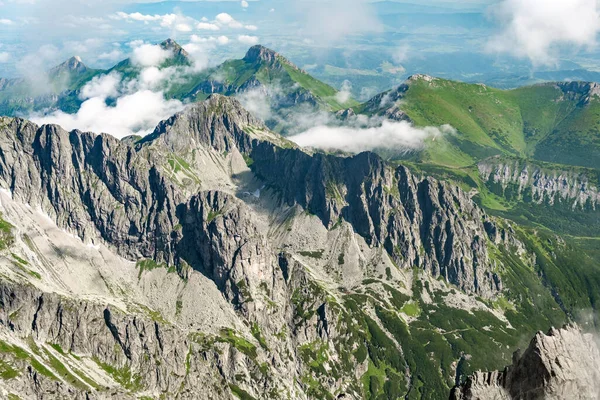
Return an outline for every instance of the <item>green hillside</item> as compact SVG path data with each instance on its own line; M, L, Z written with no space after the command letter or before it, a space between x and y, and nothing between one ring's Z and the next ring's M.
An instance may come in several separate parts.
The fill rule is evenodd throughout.
M197 83L192 89L186 92L190 83L179 86L177 90L171 92L174 97L205 99L210 93L218 93L228 95L233 95L262 85L274 89L274 100L272 105L277 109L295 107L301 105L307 105L316 106L327 111L336 111L359 104L352 99L342 102L337 98L338 91L332 87L316 79L296 66L279 54L262 46L258 45L251 47L243 59L227 61L220 65L194 77L189 81Z
M399 104L402 111L418 126L437 126L448 123L458 130L457 134L432 141L425 152L412 157L420 161L449 166L467 166L491 156L500 154L535 159L542 161L595 168L600 167L600 101L596 96L594 83L550 83L510 90L501 90L478 84L469 84L422 76L416 76L409 79Z
M304 111L317 110L332 112L359 105L356 101L340 96L337 90L313 77L276 52L259 45L251 47L243 59L229 60L218 66L198 72L189 67L193 62L189 54L175 41L168 39L159 45L164 49L169 50L173 55L158 68L176 67L177 71L172 74L178 78L165 83L162 89L168 98L184 101L198 101L206 99L210 94L216 93L233 96L255 89L268 93L270 105L275 114L273 121L266 121L271 128L280 131L285 131L289 114L300 109ZM0 90L0 115L14 116L44 109L58 109L70 113L76 112L81 104L78 91L95 76L106 73L117 72L125 79L136 79L143 69L139 66L134 64L131 59L123 60L107 71L87 68L79 59L75 57L47 72L51 85L45 85L46 90L40 91L25 80L21 80Z

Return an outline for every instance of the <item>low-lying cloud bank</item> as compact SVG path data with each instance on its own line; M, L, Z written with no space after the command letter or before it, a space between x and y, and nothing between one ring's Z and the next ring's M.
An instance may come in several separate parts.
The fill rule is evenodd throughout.
M69 114L59 111L46 115L33 116L32 120L39 124L57 124L68 130L76 129L98 133L109 133L117 138L121 138L131 135L144 135L152 131L159 122L182 110L184 106L179 100L165 100L162 92L153 92L149 90L142 90L118 98L114 106L107 105L106 98L100 96L90 98L83 103L76 114Z
M577 51L582 48L594 48L597 44L597 37L600 32L600 1L596 0L503 0L491 6L490 10L492 15L502 27L502 31L491 39L487 46L489 50L510 53L519 57L529 58L534 65L552 65L558 61L562 50L569 52Z
M207 52L211 47L225 42L221 40L200 40L193 35L190 43L184 47L190 50L190 55L193 61L193 65L160 67L173 54L158 45L147 44L140 41L131 42L132 51L131 64L140 69L137 78L127 78L116 72L96 77L86 84L79 92L79 99L83 102L76 113L70 114L59 110L48 113L34 113L27 118L39 124L57 124L68 130L76 129L98 133L108 133L118 138L133 135L144 135L150 133L159 122L182 110L185 106L181 101L166 98L164 92L174 85L209 66Z
M288 138L303 147L312 147L327 150L340 150L346 152L358 153L364 151L369 151L385 149L403 152L408 152L422 149L429 138L433 140L443 135L455 133L455 129L448 125L444 125L440 127L433 127L417 128L408 122L402 121L398 122L394 121L384 120L381 125L362 128L349 126L330 126L322 125L311 128L304 132Z

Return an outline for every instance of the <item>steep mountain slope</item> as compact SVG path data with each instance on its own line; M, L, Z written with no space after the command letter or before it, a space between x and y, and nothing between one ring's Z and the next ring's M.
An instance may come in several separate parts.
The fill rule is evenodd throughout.
M267 129L234 99L216 95L163 122L146 139L119 141L107 135L65 131L56 126L38 126L20 119L0 119L1 244L1 384L8 392L30 397L112 398L147 397L216 398L399 398L446 399L451 387L465 375L506 366L521 337L566 322L579 308L596 308L597 265L583 271L565 261L578 251L556 236L547 237L485 214L463 191L451 185L387 163L372 153L341 157L303 150ZM590 295L577 290L582 279L590 283Z
M94 77L105 71L88 68L79 57L75 56L44 73L39 74L35 79L23 79L3 80L4 84L0 83L0 115L22 115L32 111L38 111L47 108L53 108L57 106L62 109L68 110L68 101L63 101L71 97L77 98L78 89Z
M597 84L578 82L566 83L548 83L506 91L492 88L484 85L455 82L423 75L415 75L398 88L380 95L355 110L369 114L389 114L391 111L422 126L449 124L456 128L459 133L431 143L427 151L417 156L418 160L448 166L467 166L488 157L501 154L549 162L593 168L600 167L596 153L598 149L596 124L598 120L597 109L599 104Z
M345 102L336 98L338 92L333 88L315 79L279 54L260 45L250 48L243 59L228 61L208 73L209 79L197 85L192 92L196 97L217 92L224 94L232 94L250 89L259 89L272 86L271 90L279 97L278 102L280 107L288 107L302 102L336 111L353 103L351 101Z
M289 116L295 112L308 113L322 111L338 111L358 104L332 87L314 78L276 52L259 45L251 47L243 59L227 61L217 67L201 70L197 69L191 56L174 40L168 39L159 44L161 48L169 52L170 56L157 68L169 77L153 89L163 91L168 99L177 99L188 102L200 101L215 93L231 96L240 96L246 105L251 106L257 104L264 105L266 115L261 115L269 127L278 131L285 131L295 125ZM138 79L145 68L128 58L106 71L88 69L77 56L47 72L48 82L34 84L27 80L0 80L0 115L13 116L22 116L34 111L61 110L68 113L75 113L81 105L80 90L97 75L115 73L125 81Z
M488 372L479 372L453 391L450 399L485 399L597 399L600 395L598 380L600 376L600 352L595 338L590 334L583 334L577 326L566 326L561 329L552 329L546 334L538 332L522 355L517 351L513 358L513 364L502 371Z

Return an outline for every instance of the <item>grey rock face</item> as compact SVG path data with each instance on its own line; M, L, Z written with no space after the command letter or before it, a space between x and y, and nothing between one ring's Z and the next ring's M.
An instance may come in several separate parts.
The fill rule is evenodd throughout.
M527 400L542 399L598 399L600 395L600 352L595 338L590 334L584 334L578 327L569 325L557 330L553 328L546 334L538 332L522 355L517 352L513 357L513 365L500 372L479 372L469 378L466 383L454 389L450 399L478 399L482 400L519 399Z
M60 76L66 74L80 74L85 73L88 69L86 65L82 62L81 58L77 56L73 56L66 61L57 66L52 68L49 72L49 76L53 77L56 76Z
M129 393L145 389L149 395L156 396L161 393L168 393L173 397L195 399L200 392L207 399L230 399L227 388L222 387L222 379L245 386L240 380L247 380L251 374L256 383L253 387L263 387L266 391L272 384L272 379L260 370L254 355L243 353L224 340L186 332L169 324L138 315L128 315L117 309L83 301L75 301L50 293L44 293L27 286L17 286L1 282L0 287L0 303L2 307L0 322L20 337L28 337L30 345L22 350L30 353L30 357L42 360L44 354L52 354L61 360L70 359L70 363L64 362L71 369L77 359L69 354L75 354L80 359L85 358L97 364L96 369L109 368L111 380L102 383L89 380L72 387L29 367L29 374L18 380L17 387L22 398L53 399L60 393L61 398L136 398ZM31 344L49 342L59 346L63 355L52 353L43 345ZM5 352L1 356L5 362L11 361L10 354ZM86 376L79 370L78 376Z
M405 95L409 88L409 83L404 83L396 88L379 94L374 97L365 103L363 113L381 116L391 120L400 121L410 121L410 118L402 111L398 105L398 103Z
M36 289L3 281L4 326L21 339L31 336L39 343L57 343L62 349L132 373L127 385L112 383L117 398L128 385L136 385L156 396L163 392L191 399L200 390L209 398L228 398L241 390L256 398L279 397L306 398L301 382L309 370L297 352L298 344L319 348L321 342L329 345L329 365L349 372L332 379L329 368L318 377L325 391L357 399L361 394L360 377L368 366L354 362L353 349L344 349L342 322L351 326L352 320L296 256L275 246L262 209L244 201L234 189L205 188L203 181L212 173L209 163L223 163L232 176L235 159L245 166L240 174L256 182L273 196L274 208L305 210L322 231L344 222L355 242L358 237L364 247L384 249L401 269L421 268L435 278L441 276L466 292L490 298L501 290L501 280L494 274L486 239L497 242L500 235L493 222L460 190L433 179L415 176L403 167L393 168L371 152L348 157L308 153L269 131L231 98L216 95L161 123L152 134L140 141L119 141L107 135L66 131L51 125L39 127L21 119L0 119L0 186L11 191L14 201L44 210L56 224L88 242L103 243L128 260L150 259L174 269L185 283L192 274L202 274L217 288L253 343L226 331L218 335L200 335L165 321L82 299L71 300ZM55 381L35 375L18 380L25 385L40 382L32 394L69 393L67 383L54 390ZM185 185L175 177L180 173L200 181ZM84 390L73 390L73 396L83 396ZM19 319L10 317L18 309ZM343 257L337 266L344 269Z
M291 204L297 203L320 217L325 225L331 227L340 219L347 220L362 237L372 246L383 246L399 265L408 268L415 266L428 270L434 277L441 276L465 291L490 296L501 289L499 278L490 271L491 265L486 248L484 223L492 224L481 210L462 191L429 178L422 180L414 176L404 167L392 169L373 153L363 153L353 157L343 158L321 154L309 155L297 149L277 149L266 143L261 143L250 153L254 161L253 171L270 185L279 188L287 202Z
M595 210L597 205L600 201L600 193L598 189L598 182L593 182L584 172L555 170L548 168L544 168L518 160L502 160L497 157L478 163L479 172L482 178L492 190L509 198L509 200L516 199L540 204L545 203L555 206L563 205L572 209L588 209Z
M0 161L0 182L12 191L16 198L33 206L42 206L62 225L75 230L83 239L100 237L117 248L122 255L132 258L149 257L173 262L175 258L170 234L179 221L176 209L186 201L178 188L166 178L153 154L153 148L165 148L175 153L181 153L199 145L221 152L229 152L236 149L252 158L254 173L267 184L278 189L288 204L298 204L315 214L330 228L341 218L351 223L355 230L372 246L383 246L399 265L406 267L418 266L446 279L466 291L488 296L500 290L499 279L490 272L491 264L486 249L486 215L460 190L428 178L421 181L402 166L394 170L371 152L345 158L320 154L310 155L299 149L278 147L269 141L255 139L243 129L248 125L264 129L263 125L240 107L236 100L215 96L206 102L198 104L160 124L155 131L134 148L109 136L77 132L68 133L56 126L37 127L23 120L10 120L0 145L4 157Z

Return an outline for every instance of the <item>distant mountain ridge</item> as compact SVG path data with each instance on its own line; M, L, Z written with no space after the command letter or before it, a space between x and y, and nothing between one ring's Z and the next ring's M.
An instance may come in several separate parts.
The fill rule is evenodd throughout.
M575 310L590 306L597 291L592 261L566 238L522 228L507 220L489 216L458 186L386 161L372 152L345 157L301 148L272 131L229 96L213 95L162 122L145 138L119 140L109 135L65 130L55 125L38 126L21 118L0 118L0 300L4 306L0 311L0 387L26 397L125 398L213 398L275 399L400 398L446 399L456 382L481 370L495 370L509 363L511 354L520 344L519 336L566 323Z
M230 60L216 67L198 72L183 69L192 65L193 61L188 53L178 43L170 38L159 44L163 48L172 54L159 68L173 67L182 69L173 73L181 75L176 83L169 83L164 89L167 97L187 101L197 101L206 99L209 95L214 93L234 96L256 91L267 98L274 113L273 120L266 121L270 127L279 130L285 129L286 115L292 110L301 108L305 111L316 110L335 111L357 104L352 100L341 101L337 98L338 90L312 77L279 54L260 45L252 46L241 60ZM39 111L43 109L58 109L70 113L76 112L82 102L78 95L81 88L95 76L116 71L126 79L136 79L142 69L127 58L106 71L88 69L79 58L73 57L48 71L49 80L57 83L41 95L35 96L25 81L14 82L9 85L7 81L0 85L0 115L22 115L32 111ZM16 86L19 90L10 90Z

